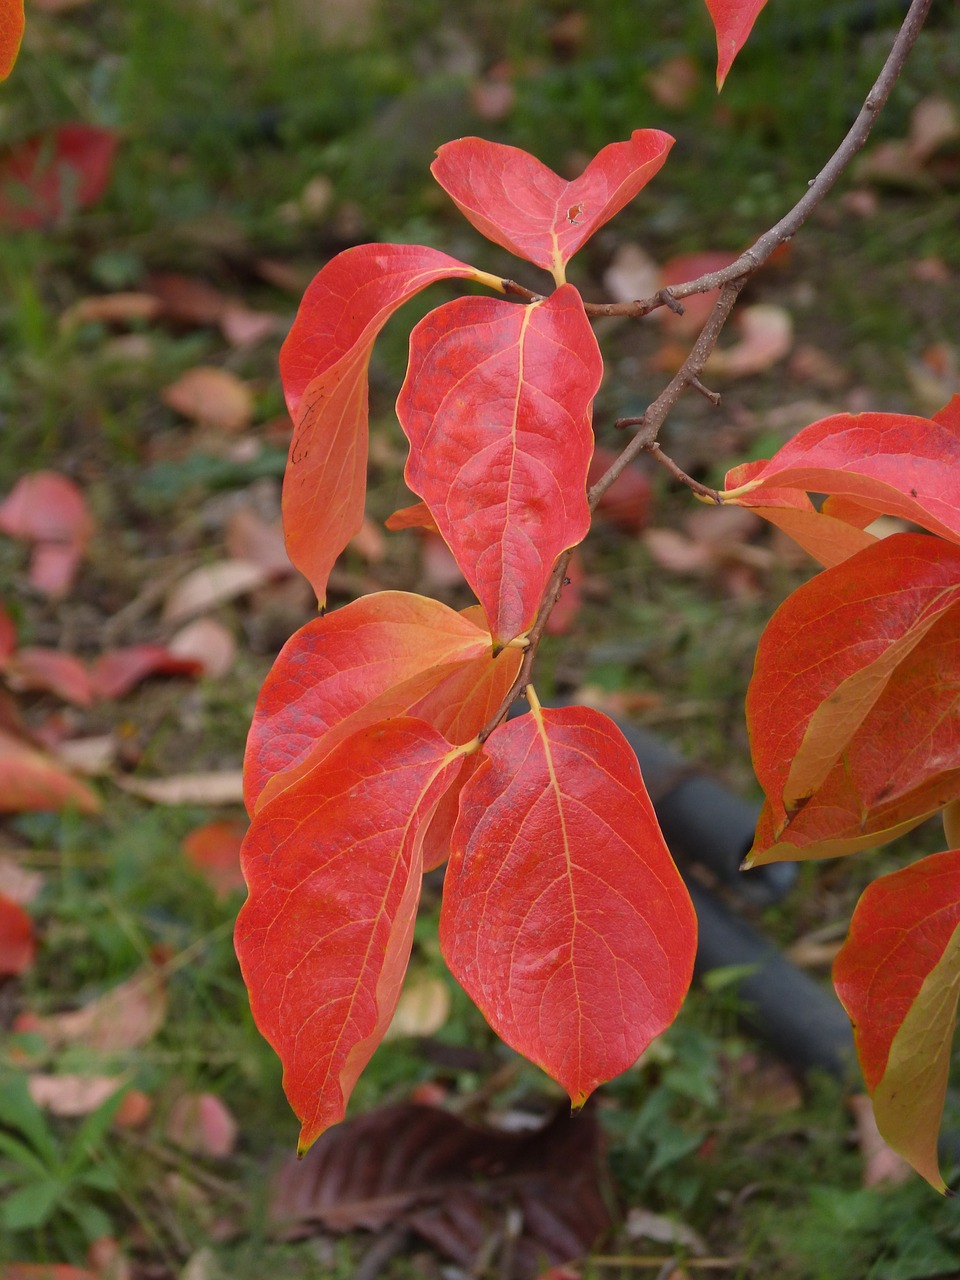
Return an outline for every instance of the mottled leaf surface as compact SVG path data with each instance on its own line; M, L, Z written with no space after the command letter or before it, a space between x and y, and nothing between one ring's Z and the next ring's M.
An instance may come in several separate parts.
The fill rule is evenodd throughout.
M689 985L696 944L696 922L689 896L665 846L632 749L611 720L584 706L546 711L536 706L532 712L497 729L485 744L486 759L464 789L445 883L440 928L441 945L449 967L501 1037L563 1084L576 1107L603 1081L625 1070L675 1017Z
M584 538L591 520L586 498L586 479L592 451L591 406L602 375L602 360L578 292L565 285L545 301L524 306L486 298L464 298L440 307L418 324L411 337L410 365L396 408L411 445L405 476L409 487L423 498L486 613L495 639L504 645L532 624L558 554Z

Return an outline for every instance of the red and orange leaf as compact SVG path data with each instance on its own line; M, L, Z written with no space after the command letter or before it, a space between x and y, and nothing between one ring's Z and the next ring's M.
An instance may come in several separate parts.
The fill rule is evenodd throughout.
M781 818L768 800L749 859L751 866L780 859L836 856L880 844L904 833L960 796L960 603L943 612L921 640L894 669L868 713L858 725L827 775L810 796L799 796Z
M199 659L180 657L163 644L143 643L105 652L98 657L91 669L91 680L96 693L103 698L119 698L124 696L148 677L156 675L173 676L197 676L203 673L204 665Z
M18 690L34 690L50 692L78 706L89 706L93 700L95 692L87 666L73 655L49 648L27 646L16 651L4 666L4 671L11 688Z
M0 726L0 812L57 811L72 808L85 813L99 812L100 802L95 793L60 766L52 757L22 738Z
M368 595L305 625L285 644L260 690L248 739L244 764L245 802L250 813L294 779L287 777L262 794L272 777L292 771L313 754L328 731L360 713L391 690L402 690L391 705L378 702L376 711L343 727L348 733L393 714L404 713L447 674L446 665L493 653L491 636L482 626L438 601L408 593L389 591Z
M718 58L716 79L718 90L721 88L736 56L746 41L757 17L766 4L766 0L705 0L716 31Z
M440 533L426 503L421 502L397 510L389 516L385 522L386 527L392 531L398 531L410 528L419 528L431 532Z
M875 543L803 585L777 609L761 638L746 703L754 769L772 810L774 825L816 789L839 760L896 669L944 614L960 604L960 550L949 543L921 534L899 534Z
M435 730L417 720L400 718L367 728L341 743L321 765L256 814L244 844L243 865L250 894L237 920L235 942L257 1026L284 1062L284 1090L301 1123L300 1150L305 1150L324 1129L341 1118L355 1082L387 1029L398 999L411 948L422 872L418 831L459 766L460 757Z
M0 0L0 80L7 78L16 60L22 39L25 24L23 0Z
M502 291L501 281L433 249L410 245L367 244L341 252L318 273L304 295L293 326L281 349L280 367L286 402L294 424L283 488L283 515L287 551L293 564L307 577L323 604L329 572L337 556L362 526L368 441L368 399L367 372L374 339L391 315L406 301L433 282L447 278L468 278Z
M85 208L96 203L108 187L118 138L114 131L81 123L62 125L49 133L32 137L20 142L0 156L0 225L13 229L40 228L54 224L74 208Z
M492 718L504 701L517 675L523 656L522 649L507 648L494 657L489 652L455 668L430 692L410 707L410 714L436 727L452 745L469 743ZM460 790L475 771L483 757L477 753L465 756L456 780L448 786L423 834L423 859L426 872L440 866L449 855L453 828L458 815Z
M398 416L412 446L404 475L410 488L423 497L467 579L484 608L497 643L506 644L532 624L558 554L583 539L591 523L585 485L592 451L591 406L602 375L602 359L578 292L564 285L544 301L524 306L487 298L463 298L432 311L412 332L409 369L397 405Z
M874 881L863 894L853 916L847 940L836 959L833 976L838 995L853 1023L857 1053L882 1137L939 1191L946 1191L937 1160L937 1136L943 1111L960 984L960 851L954 850L926 857L905 868Z
M853 504L853 509L861 518L866 511L896 516L915 523L954 542L960 542L960 412L948 406L932 419L885 413L843 414L823 419L802 430L770 459L744 464L727 473L723 500L751 507L781 506L783 495L772 491L787 489L824 493ZM827 507L827 512L845 519L843 506Z
M578 1107L600 1083L625 1070L675 1017L691 980L697 929L692 904L661 835L632 750L612 720L584 706L543 711L534 700L534 711L495 730L485 745L485 760L464 789L445 884L440 926L441 947L451 970L503 1040L555 1077Z
M605 223L633 199L662 166L675 139L657 129L635 130L629 140L604 146L578 178L567 182L526 151L471 136L441 145L430 171L467 219L489 240L553 273L558 284L563 283L565 262Z
M754 512L782 530L824 567L830 568L874 543L878 540L863 527L859 527L822 510L818 511L810 504L806 509L791 506L751 507ZM870 521L875 517L875 513L870 513Z
M0 978L18 975L26 971L32 964L35 956L36 942L32 920L20 905L0 892Z

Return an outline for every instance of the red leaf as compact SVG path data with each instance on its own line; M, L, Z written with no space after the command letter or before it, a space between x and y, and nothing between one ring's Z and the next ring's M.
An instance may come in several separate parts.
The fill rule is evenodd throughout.
M25 647L16 651L7 664L5 669L11 688L47 691L79 706L90 706L94 696L90 675L84 663L72 655L51 649L35 647Z
M24 29L24 15L23 0L0 0L0 80L5 79L10 73L18 55Z
M440 932L442 950L453 973L502 1038L558 1080L578 1107L598 1084L625 1070L675 1017L689 985L696 946L696 921L690 900L661 835L632 750L612 721L585 706L543 711L536 703L531 713L496 730L485 744L486 759L464 790L445 882Z
M0 601L0 666L4 665L13 653L16 647L17 639L16 628L12 620Z
M634 464L626 467L601 498L596 510L604 515L611 523L629 533L638 534L648 525L652 486L647 473ZM611 450L598 446L594 448L587 479L588 487L593 485L609 470L619 455Z
M218 894L227 894L245 886L240 864L240 852L248 823L231 820L220 820L206 823L194 829L184 837L181 847L186 857L209 882Z
M306 291L293 326L280 352L280 367L287 405L295 425L283 487L283 508L287 550L293 564L309 579L323 604L329 572L337 556L362 525L367 455L367 370L373 343L381 328L400 305L433 282L446 278L468 278L502 291L501 281L435 250L419 246L369 244L344 251L324 267Z
M879 844L907 831L960 795L960 756L957 737L960 720L960 610L956 584L944 594L955 601L951 608L928 607L933 619L921 616L916 625L921 637L912 647L909 631L899 642L903 657L888 671L881 656L874 673L867 669L848 678L810 723L798 772L791 771L787 806L768 794L750 861L751 865L783 858L835 856Z
M737 54L746 42L757 16L766 4L766 0L705 0L716 31L718 53L717 74L717 88L721 88Z
M426 503L420 502L407 507L399 509L390 515L385 522L386 527L392 531L398 531L409 528L418 528L438 533L439 531Z
M563 286L543 301L525 307L489 298L464 298L432 311L412 332L409 370L397 403L398 415L412 446L405 473L408 486L423 497L484 609L497 642L504 645L532 624L558 554L583 539L591 521L586 499L586 478L593 446L589 414L602 373L602 359L579 295L572 286Z
M778 823L815 791L844 752L895 671L947 611L960 604L960 549L921 534L901 534L882 540L803 585L776 611L761 639L746 704L754 767Z
M960 851L954 850L929 856L899 871L879 878L866 889L854 913L847 940L836 959L833 976L838 995L853 1023L857 1052L874 1108L878 1127L884 1139L938 1190L945 1191L937 1160L937 1138L946 1090L960 982Z
M35 136L21 142L0 157L0 224L13 229L41 228L57 222L73 209L84 208L96 203L107 188L118 139L113 131L84 124L65 124L48 134Z
M32 920L22 907L0 893L0 978L21 974L31 966L35 956L36 944Z
M51 596L62 595L71 585L77 567L93 532L93 521L82 492L72 481L56 472L40 471L22 477L0 505L0 530L10 536L29 540L36 543L29 579L36 588Z
M366 596L302 627L285 645L260 690L248 740L244 765L245 802L250 813L294 779L288 777L261 796L271 777L294 769L314 753L326 733L336 725L339 738L392 714L406 714L412 703L445 677L447 664L491 653L490 633L436 600L400 592L382 592ZM370 703L397 690L394 704L378 702L376 710L367 712Z
M342 742L312 771L256 814L244 845L243 863L250 894L237 920L236 946L257 1025L284 1062L284 1090L301 1123L300 1150L305 1150L325 1128L341 1119L354 1084L386 1030L396 1006L411 947L422 872L418 830L457 769L460 757L435 730L417 720L398 718L365 729Z
M94 689L99 696L106 698L120 698L133 689L145 679L153 675L180 675L195 676L203 672L203 665L201 661L191 658L178 657L164 645L145 643L103 653L92 666L91 677Z
M950 406L931 419L884 413L842 414L821 420L802 430L769 460L744 464L728 472L723 500L753 507L781 506L786 499L775 491L789 489L835 495L859 509L896 516L917 524L954 542L960 542L960 412ZM843 505L831 509L843 520Z
M610 144L601 150L577 179L567 182L526 151L474 137L461 138L440 147L430 171L464 215L487 239L553 273L558 284L563 284L565 264L598 229L631 201L662 166L675 139L657 129L635 130L628 141Z
M100 803L95 793L64 770L50 757L27 741L0 727L0 812L14 812L52 810L57 811L73 807L86 814L99 811Z

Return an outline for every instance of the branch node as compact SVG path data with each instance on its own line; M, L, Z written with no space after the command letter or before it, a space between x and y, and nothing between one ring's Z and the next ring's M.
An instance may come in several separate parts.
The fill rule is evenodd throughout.
M717 408L721 402L721 394L711 390L704 385L698 377L692 376L688 384Z
M656 297L673 312L678 315L682 315L686 312L683 304L676 298L667 286L658 291Z

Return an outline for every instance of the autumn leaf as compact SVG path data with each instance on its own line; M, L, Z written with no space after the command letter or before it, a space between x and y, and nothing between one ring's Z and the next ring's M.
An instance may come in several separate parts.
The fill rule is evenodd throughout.
M248 826L246 822L227 819L207 822L189 832L181 842L182 851L189 862L210 884L218 895L225 895L245 886L240 864L240 851Z
M602 373L602 359L577 291L565 285L543 301L525 307L490 298L463 298L437 309L418 324L411 336L410 366L396 408L411 447L405 474L408 486L423 498L486 613L498 644L506 644L532 624L558 554L583 539L591 522L585 486L592 450L591 407Z
M203 671L203 664L198 659L178 656L165 646L151 643L144 643L102 653L93 664L90 674L91 683L96 694L105 698L121 698L147 678L154 675L177 676L196 676Z
M0 726L0 812L57 811L72 808L84 813L94 813L100 810L100 801L94 792L59 765L57 761L28 740Z
M938 1191L946 1191L937 1159L937 1137L943 1111L960 988L960 850L934 854L873 882L862 895L853 916L847 940L835 961L833 978L838 995L853 1023L857 1052L881 1136Z
M7 78L11 71L18 55L24 29L24 13L23 0L0 0L0 80Z
M348 249L327 264L306 290L293 326L281 349L280 368L286 402L294 424L283 488L283 513L287 550L292 562L312 584L321 604L325 602L327 580L334 561L361 526L363 518L368 438L367 371L375 337L392 314L406 301L435 281L446 278L467 278L502 292L502 281L435 250L413 245L370 244Z
M400 717L366 728L343 741L313 770L256 814L244 843L243 867L250 894L237 920L235 943L257 1026L284 1062L284 1090L301 1123L299 1150L305 1151L323 1130L340 1119L356 1080L385 1033L395 1010L410 952L421 878L419 829L459 765L460 757L437 731L420 721Z
M495 730L484 746L484 762L463 790L446 879L440 925L441 946L450 969L504 1041L542 1067L566 1089L576 1107L600 1084L628 1068L675 1016L689 987L696 944L696 921L690 899L663 840L632 749L611 720L586 706L544 711L534 699L532 712Z
M675 139L655 129L635 130L628 141L609 144L594 157L580 177L567 182L528 153L517 148L474 137L461 138L440 147L430 171L464 215L487 239L553 273L558 285L563 283L565 264L598 229L631 201L661 168Z
M716 80L718 91L722 86L736 56L746 41L757 17L766 4L766 0L705 0L716 31L718 56Z
M492 640L488 631L438 601L403 592L381 592L366 596L305 625L284 646L260 690L247 743L244 765L246 805L250 813L294 780L289 773L311 756L314 762L328 732L336 726L340 738L390 714L408 714L410 707L444 678L448 664L486 655L492 658ZM268 789L271 778L285 773Z
M960 395L931 419L888 413L843 414L825 418L803 429L770 459L744 464L727 473L722 500L758 508L794 504L789 491L822 493L836 496L837 502L824 508L835 518L843 519L846 503L855 510L895 516L917 524L953 542L960 542Z
M21 974L33 964L36 948L36 941L31 917L19 905L0 892L0 978Z
M0 224L10 229L40 228L54 224L74 208L83 209L97 202L108 187L118 136L111 130L80 123L63 124L51 132L23 140L0 155Z
M83 493L71 479L54 471L45 470L23 475L0 505L0 532L33 542L35 547L29 575L32 586L46 594L55 597L68 591L93 532L93 520Z

